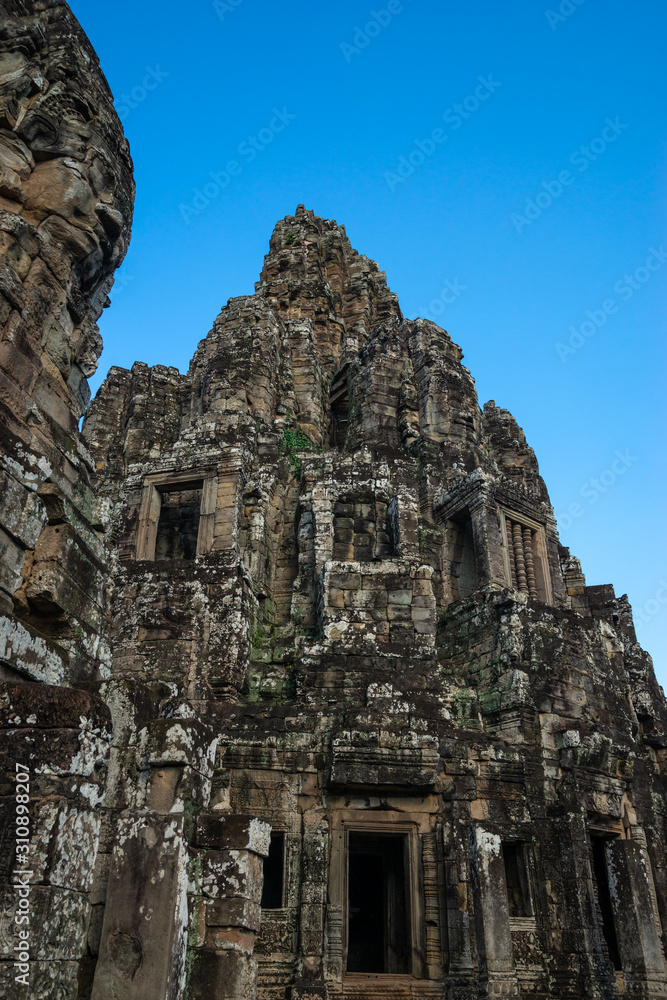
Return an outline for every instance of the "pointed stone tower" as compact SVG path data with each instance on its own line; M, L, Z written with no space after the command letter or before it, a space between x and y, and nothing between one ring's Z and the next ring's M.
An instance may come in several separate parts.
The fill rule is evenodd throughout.
M107 894L92 997L146 998L157 981L164 996L276 999L414 997L654 998L667 996L663 929L667 921L664 806L667 708L649 659L636 642L629 605L608 586L587 587L578 562L559 544L556 523L534 453L510 413L490 402L481 410L459 347L434 322L405 320L379 266L352 249L344 228L301 207L276 225L255 295L230 300L197 350L187 375L163 366L112 369L88 412L83 432L97 469L96 491L113 556L109 596L112 668L94 687L111 708L114 730L98 875L100 900Z

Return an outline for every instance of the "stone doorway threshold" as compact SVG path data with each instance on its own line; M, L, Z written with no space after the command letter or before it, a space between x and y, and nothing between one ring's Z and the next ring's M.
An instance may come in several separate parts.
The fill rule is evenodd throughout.
M343 997L348 1000L406 1000L414 998L441 997L443 983L427 980L418 980L410 976L386 974L356 974L345 976L340 987L332 989L331 995Z

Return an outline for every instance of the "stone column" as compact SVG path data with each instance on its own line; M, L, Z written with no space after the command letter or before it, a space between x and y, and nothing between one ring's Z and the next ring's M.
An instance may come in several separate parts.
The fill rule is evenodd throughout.
M113 851L102 932L91 1000L152 1000L157 997L174 1000L180 996L184 969L187 920L187 846L183 815L162 816L153 810L133 810L122 814L118 821L116 846Z
M616 981L598 916L598 907L594 892L590 864L590 845L585 815L577 810L555 820L555 825L560 845L560 851L565 862L562 866L564 900L560 920L565 933L563 939L565 949L577 955L578 977L573 974L571 989L579 989L583 996L616 996ZM563 980L568 975L564 971Z
M643 1000L656 1000L667 996L667 970L661 944L658 920L653 899L653 888L650 864L646 851L634 840L612 840L605 844L611 896L627 996Z
M29 1000L74 1000L78 994L77 980L80 960L84 952L91 909L90 892L99 844L101 817L98 807L105 797L98 771L108 756L111 725L108 710L101 700L81 691L35 683L5 684L0 687L0 874L0 996Z
M520 993L514 967L507 892L501 837L490 828L477 825L469 828L469 853L474 903L479 972L479 995L491 997L519 997Z
M190 817L209 803L210 783L217 741L208 727L192 719L159 719L150 723L139 735L139 757L148 773L146 808L127 810L119 816L110 868L102 930L91 1000L154 1000L180 1000L185 986L188 925L188 877Z
M303 997L327 995L321 992L324 986L323 975L323 963L325 951L325 926L327 895L329 846L329 829L327 820L316 811L304 814L304 831L301 861L300 955L301 980L297 980L292 995L294 999Z
M190 875L190 898L191 926L187 964L189 970L186 991L189 1000L253 1000L256 994L257 960L254 956L254 947L260 924L263 881L263 859L268 855L271 827L267 824L252 816L208 814L199 818L196 831L196 848L191 852Z
M448 958L447 965L450 979L456 978L457 982L469 985L474 979L474 970L471 943L470 910L471 910L468 853L468 845L464 836L460 836L458 830L464 830L463 824L459 824L459 803L455 803L453 819L450 826L452 839L449 845L443 836L443 845L446 855L445 869L446 885L446 915ZM442 752L449 754L449 749L444 746Z

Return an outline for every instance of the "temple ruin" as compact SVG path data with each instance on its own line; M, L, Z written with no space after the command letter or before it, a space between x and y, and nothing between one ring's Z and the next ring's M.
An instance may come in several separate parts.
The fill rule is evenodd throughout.
M37 1000L277 1000L520 997L540 1000L667 998L667 703L635 635L630 604L609 585L587 586L579 561L563 545L534 453L511 414L490 401L481 409L460 348L433 321L405 319L379 265L352 248L344 227L301 206L276 224L254 294L230 299L197 347L187 374L166 366L112 367L91 405L86 382L102 349L97 322L128 244L134 193L130 153L96 56L64 0L0 0L0 477L0 744L2 751L0 882L0 995Z

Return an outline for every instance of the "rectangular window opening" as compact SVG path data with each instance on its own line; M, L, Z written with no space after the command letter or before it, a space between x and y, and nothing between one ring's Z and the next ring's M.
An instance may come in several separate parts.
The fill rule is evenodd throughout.
M409 901L407 886L407 837L403 835L391 835L351 832L349 836L348 855L348 914L347 973L408 974L410 965L410 934Z
M593 881L602 922L602 931L607 947L610 960L614 969L620 971L622 967L614 920L613 907L610 890L605 849L605 837L591 835Z
M334 377L330 393L330 447L337 449L344 449L346 440L349 421L349 394L347 382L347 366Z
M196 556L201 510L203 483L200 481L163 487L159 487L160 499L160 510L156 533L155 560L194 560Z
M284 876L284 832L271 833L269 852L263 863L263 888L261 902L261 909L279 909L283 907Z
M526 845L516 842L505 842L502 846L508 898L509 914L510 918L524 918L533 916L533 910L526 853Z
M546 555L544 529L539 525L531 524L514 514L503 512L506 548L505 552L507 582L514 588L534 599L549 604L552 598L548 573L548 562Z

